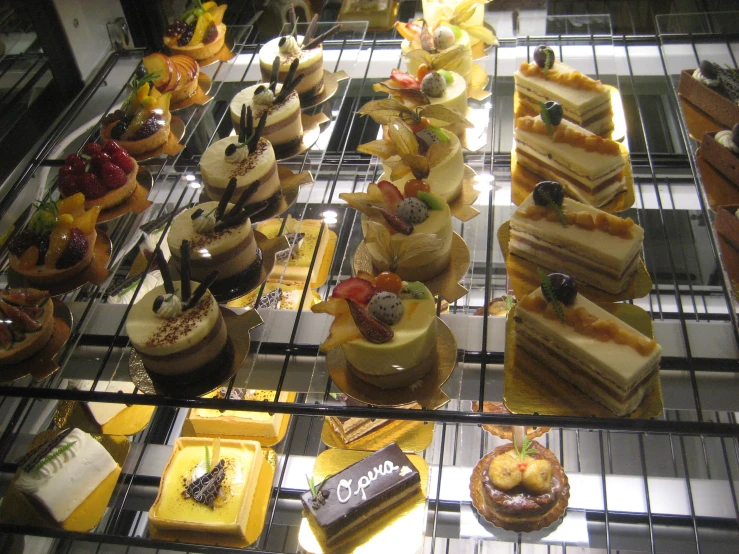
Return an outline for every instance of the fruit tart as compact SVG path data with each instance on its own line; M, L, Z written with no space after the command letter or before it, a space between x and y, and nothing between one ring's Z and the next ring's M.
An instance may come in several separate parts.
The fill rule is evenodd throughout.
M424 377L436 363L436 350L437 328L436 304L430 291L421 282L405 282L395 273L382 273L376 279L368 275L362 274L339 283L334 289L331 298L312 307L313 313L323 313L335 316L327 338L319 348L325 352L341 346L349 370L357 377L368 383L380 388L389 389L409 386Z
M429 27L424 19L409 23L395 22L395 28L404 39L401 45L401 51L406 60L408 72L413 75L417 73L421 65L453 70L467 80L470 74L473 62L470 39L469 34L456 25L446 24L440 24L433 28Z
M569 483L563 468L553 453L535 441L525 438L520 449L513 443L500 446L480 460L473 471L470 484L470 492L476 509L487 521L506 530L518 532L531 532L550 526L564 514L569 498Z
M412 107L421 105L440 105L455 111L464 117L467 111L467 84L459 73L433 65L422 64L418 69L415 75L404 73L397 69L392 70L390 79L374 84L373 89L377 92L384 92Z
M62 198L69 198L81 192L85 198L85 210L98 206L105 211L126 201L133 193L137 185L138 163L119 145L113 141L107 141L104 145L89 143L84 146L80 154L71 154L65 158L65 165L60 168L58 184Z
M102 121L101 138L106 141L113 140L134 157L154 150L166 144L170 133L171 114L169 109L171 98L171 92L161 93L150 83L155 77L149 74L134 77L129 85L131 92L120 108L112 113L105 116Z
M226 3L218 6L216 2L195 0L194 6L185 11L166 28L164 42L174 54L186 55L196 60L202 60L210 58L218 53L224 45L226 30L226 25L222 22L227 7Z
M94 256L94 246L97 235L95 225L101 208L96 206L88 210L84 209L85 199L81 192L65 199L41 203L32 217L27 227L9 242L9 262L12 269L24 277L33 285L48 285L69 279L80 273L90 265Z
M412 127L402 119L397 118L388 125L388 137L360 145L357 149L361 152L377 156L381 159L384 173L381 179L387 179L401 190L410 179L424 180L430 187L430 191L442 197L446 202L451 202L461 194L464 171L464 164L460 141L456 135L446 130L432 126L426 128Z
M200 66L194 59L186 55L176 55L170 56L160 53L154 53L142 59L145 74L151 75L154 87L161 93L171 93L171 103L175 104L181 102L194 95L198 88L198 78L200 71Z
M390 270L398 274L402 279L423 281L433 278L446 270L449 265L451 256L452 232L451 213L448 204L439 196L431 192L429 184L423 180L411 179L405 183L403 193L388 180L370 184L366 193L341 193L340 198L362 213L361 223L364 239L375 269L379 272Z
M0 290L0 312L3 316L0 322L0 366L15 364L22 362L38 352L47 344L53 333L55 326L53 314L53 304L47 292L31 288L17 288Z

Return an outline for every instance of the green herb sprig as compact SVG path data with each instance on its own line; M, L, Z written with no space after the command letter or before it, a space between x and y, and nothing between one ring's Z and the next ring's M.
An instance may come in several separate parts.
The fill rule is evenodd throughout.
M33 467L31 471L35 471L40 469L51 462L55 459L63 454L69 450L78 441L74 440L61 446L41 460Z
M546 200L548 206L555 214L560 222L564 227L568 227L568 221L561 208L545 191L539 190L539 194Z
M544 102L538 101L539 105L541 114L542 121L545 123L547 130L548 135L552 138L553 132L553 124L552 124L547 110Z
M209 449L207 445L205 445L205 460L206 472L210 474L211 468L211 458Z
M514 448L521 461L525 460L526 456L536 453L536 450L532 446L532 442L527 438L529 437L524 437L522 446L519 451L518 446L514 443Z
M57 222L58 208L55 201L42 201L36 204L36 211L31 218L29 222L29 227L31 231L39 235L42 235L50 232Z
M330 474L325 477L322 482L317 485L315 483L314 477L306 474L306 478L308 483L309 488L314 499L316 499L322 488L329 478L333 476L333 474Z
M548 78L548 70L552 67L553 63L553 52L548 48L544 50L545 56L545 61L543 71L545 80L549 79Z
M512 309L515 303L514 296L512 295L506 295L505 298L504 296L505 300L506 309L508 312Z
M541 268L537 267L537 272L541 280L542 285L541 285L544 292L545 299L552 303L554 309L561 322L565 322L565 317L561 302L557 298L554 291L554 288L548 275Z

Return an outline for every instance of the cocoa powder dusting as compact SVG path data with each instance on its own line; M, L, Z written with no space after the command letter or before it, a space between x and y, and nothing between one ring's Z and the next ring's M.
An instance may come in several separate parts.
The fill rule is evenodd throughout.
M231 164L232 168L229 178L237 178L246 175L248 172L253 170L256 166L257 161L261 155L263 155L267 148L267 140L261 137L254 152L249 155L246 160Z
M198 323L205 319L211 306L211 294L208 290L203 296L198 304L193 308L184 312L179 316L170 320L164 320L161 326L146 343L146 348L154 348L163 347L174 344L194 330Z
M206 248L211 245L217 243L217 242L235 232L238 227L232 227L208 235L200 234L196 234L190 238L190 247L194 252L202 248Z

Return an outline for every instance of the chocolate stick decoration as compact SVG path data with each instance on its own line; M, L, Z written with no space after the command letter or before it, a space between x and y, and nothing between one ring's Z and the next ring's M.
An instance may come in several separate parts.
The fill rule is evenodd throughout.
M280 98L284 98L283 94L286 88L290 86L295 77L298 68L299 62L299 58L295 58L291 63L287 74L282 83L282 87L280 92L275 99L274 103L278 102Z
M185 310L190 309L197 305L199 301L205 293L217 278L219 270L215 269L207 276L203 282L201 282L193 294L188 301L185 306Z
M270 80L270 84L269 89L274 93L276 93L276 85L279 77L280 57L276 56L273 62Z
M314 15L304 35L303 42L304 44L310 41L314 34L316 30L319 18L318 14L314 14Z
M227 217L236 215L243 209L247 202L250 198L258 189L261 184L259 179L248 186L243 192L233 207L227 215Z
M255 152L259 141L267 121L268 112L266 110L262 115L259 121L256 129L253 134L249 140L248 147L250 154Z
M251 105L246 110L246 119L244 131L244 140L241 142L246 142L247 138L251 137L253 133L254 128L253 115ZM242 125L244 125L243 120L242 121Z
M267 208L269 205L269 200L263 200L249 205L242 211L236 214L232 217L228 217L216 225L216 232L226 228L242 224L251 217Z
M289 23L291 27L289 34L295 36L297 28L297 18L294 6L295 5L291 3L288 10L288 15Z
M305 40L302 49L309 49L313 48L332 36L343 26L340 24L338 24L333 27L327 31L312 40L306 44Z
M168 265L163 253L158 246L155 251L156 262L159 268L164 284L165 292L168 294L174 294L175 291L173 281L169 270Z
M246 113L246 104L242 104L240 117L239 134L238 139L239 143L244 143L246 140L246 131L245 127Z
M191 296L190 265L191 253L189 240L183 240L181 246L181 268L180 272L181 278L181 298L182 302L187 303Z
M277 104L284 101L296 88L303 78L304 74L300 73L289 85L283 84L280 94L276 96L274 103Z
M226 208L236 188L237 182L236 178L231 178L220 200L215 213L215 217L217 221L221 220L225 214Z

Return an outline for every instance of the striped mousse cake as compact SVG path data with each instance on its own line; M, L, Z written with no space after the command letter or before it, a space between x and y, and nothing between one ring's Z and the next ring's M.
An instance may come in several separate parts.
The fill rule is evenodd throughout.
M563 274L550 274L542 286L520 300L515 309L516 345L544 366L617 415L622 416L633 412L655 385L662 348L654 341L579 294L574 279ZM545 296L542 288L549 288L552 293Z
M546 125L540 116L525 116L517 118L514 133L516 144L516 161L523 167L545 179L558 181L564 186L567 194L586 204L598 207L604 206L626 189L624 173L625 163L618 143L609 139L604 139L564 119L553 125L550 136Z
M535 112L539 111L539 102L556 101L562 105L565 118L599 135L608 135L614 127L610 93L601 81L590 78L564 63L554 60L552 48L539 46L534 53L534 63L523 62L514 74L515 88L521 104Z
M629 218L623 219L598 209L564 197L564 193L559 183L541 182L512 215L510 222L509 252L549 270L567 273L578 281L613 294L624 292L638 268L645 231ZM563 221L540 193L549 190L546 196L558 200Z

